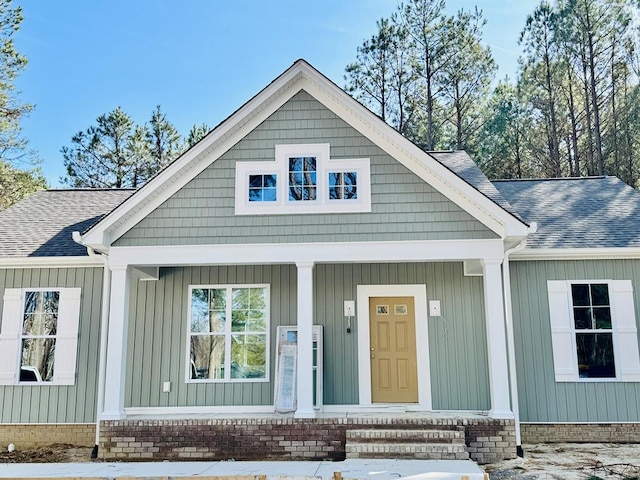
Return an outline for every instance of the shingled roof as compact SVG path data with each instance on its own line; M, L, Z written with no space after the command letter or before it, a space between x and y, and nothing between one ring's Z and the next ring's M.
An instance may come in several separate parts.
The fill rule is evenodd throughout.
M72 231L83 232L131 195L135 191L128 189L95 190L81 189L79 190L45 190L37 192L0 213L0 257L25 257L80 256L87 255L86 248L74 242L72 238Z
M497 180L490 183L465 152L432 152L432 156L503 208L527 222L537 222L538 231L530 236L527 244L529 248L589 248L640 247L640 193L614 177L602 177L524 180ZM134 193L134 190L126 189L81 190L48 190L37 192L15 205L0 213L0 257L20 257L83 256L87 254L86 249L72 241L72 231L85 231Z
M504 197L488 179L468 154L466 151L439 151L427 152L435 159L490 199L495 203L521 220L523 219L518 212Z
M537 232L529 237L526 245L530 248L591 248L640 247L640 193L615 177L590 177L582 178L531 180L501 180L492 182L502 194L517 210L527 222L537 222L538 226Z

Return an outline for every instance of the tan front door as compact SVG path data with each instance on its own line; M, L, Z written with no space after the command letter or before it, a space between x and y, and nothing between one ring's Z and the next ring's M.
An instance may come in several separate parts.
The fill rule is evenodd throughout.
M393 403L418 403L418 397L414 297L370 297L369 301L370 323L370 347L371 369L372 402Z

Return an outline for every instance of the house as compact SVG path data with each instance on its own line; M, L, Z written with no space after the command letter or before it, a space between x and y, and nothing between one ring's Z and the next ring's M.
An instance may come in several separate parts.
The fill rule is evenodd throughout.
M640 429L640 369L637 322L640 245L640 194L613 177L489 182L465 152L425 152L409 142L303 60L297 62L139 190L70 190L38 192L0 214L0 357L0 443L30 444L46 429L48 440L94 443L101 458L146 459L294 458L310 459L376 456L375 441L385 441L392 456L407 453L401 442L419 443L416 456L471 458L481 463L514 457L521 441L635 440Z

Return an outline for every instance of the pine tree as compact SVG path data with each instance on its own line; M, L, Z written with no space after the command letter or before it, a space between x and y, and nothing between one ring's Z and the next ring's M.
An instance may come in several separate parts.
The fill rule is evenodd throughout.
M16 51L13 40L14 35L18 30L23 19L21 7L12 7L12 0L3 0L0 4L0 210L14 203L30 193L46 187L46 182L37 165L38 161L34 152L29 149L27 140L22 137L20 120L32 110L32 105L20 102L14 81L27 65L27 58L23 55Z
M72 147L62 147L62 153L67 174L61 181L75 188L114 188L135 187L139 186L135 165L131 160L129 148L133 125L133 120L118 106L114 111L98 116L96 121L97 125L89 127L85 132L81 131L72 137Z

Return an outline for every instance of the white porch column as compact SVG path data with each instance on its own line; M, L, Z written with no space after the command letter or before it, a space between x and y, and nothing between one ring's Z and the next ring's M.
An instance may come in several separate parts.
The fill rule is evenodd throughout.
M130 282L130 267L126 265L110 266L112 273L108 338L106 362L104 411L99 413L99 419L104 420L115 420L124 418L124 399L128 325Z
M313 337L312 333L313 319L313 263L296 263L297 269L297 340L298 344L297 357L297 408L295 414L295 418L312 418L316 416L313 407Z
M485 260L483 262L483 271L484 293L486 323L491 406L489 416L493 418L514 418L510 407L509 384L503 296L501 269L502 259Z

